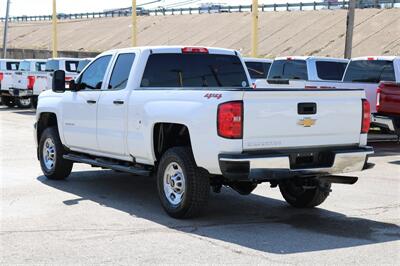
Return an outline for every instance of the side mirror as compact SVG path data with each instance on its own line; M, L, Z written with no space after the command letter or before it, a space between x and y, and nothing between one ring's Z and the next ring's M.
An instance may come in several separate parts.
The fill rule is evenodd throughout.
M61 70L57 70L53 72L52 87L52 91L55 92L60 93L65 92L66 88L65 81L65 71Z

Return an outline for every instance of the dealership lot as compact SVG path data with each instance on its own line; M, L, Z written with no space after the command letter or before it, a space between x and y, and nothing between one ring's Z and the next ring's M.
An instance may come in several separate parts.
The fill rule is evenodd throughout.
M0 264L84 264L105 263L119 264L138 263L253 263L314 264L321 263L338 264L345 263L369 265L394 264L399 261L400 233L400 145L393 142L371 142L377 153L369 160L377 165L374 169L357 174L361 179L354 185L333 185L333 194L317 209L299 210L288 207L277 189L271 189L265 184L259 186L251 196L241 196L226 188L219 194L212 194L206 213L200 218L189 220L174 220L164 213L158 201L154 178L137 177L82 165L75 165L73 174L65 181L50 181L43 176L36 158L32 132L35 111L27 110L7 109L1 105L0 116L1 230Z

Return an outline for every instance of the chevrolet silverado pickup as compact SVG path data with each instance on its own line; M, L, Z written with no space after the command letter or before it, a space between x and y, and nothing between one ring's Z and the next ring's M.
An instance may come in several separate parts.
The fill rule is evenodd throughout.
M70 175L74 162L145 176L156 176L158 193L161 204L169 215L176 218L192 217L199 214L206 204L210 191L219 192L223 186L227 186L244 195L249 194L261 183L268 182L274 187L279 187L284 199L293 206L301 208L318 206L329 196L332 183L354 184L358 177L341 174L361 171L373 167L367 160L373 149L367 146L367 136L370 120L369 104L362 89L321 90L289 89L273 89L255 90L250 87L250 78L243 60L237 51L217 48L160 46L162 47L140 47L107 51L96 57L66 88L64 71L55 71L51 90L42 93L39 98L35 127L35 139L37 143L37 153L43 173L50 179L64 179Z
M30 108L32 103L31 99L33 94L33 88L36 81L39 72L45 71L46 60L34 59L26 59L21 61L19 65L18 71L15 71L12 76L12 83L9 89L9 92L18 107L23 108Z
M12 75L13 77L13 72L17 71L19 66L20 60L10 59L0 59L0 97L1 103L7 106L8 107L13 107L15 106L15 102L13 98L9 93L9 89L12 84L13 80Z

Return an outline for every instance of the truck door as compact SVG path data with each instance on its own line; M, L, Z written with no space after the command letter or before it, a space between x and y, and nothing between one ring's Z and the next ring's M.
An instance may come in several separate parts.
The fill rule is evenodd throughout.
M63 128L64 137L67 145L71 148L76 148L82 150L97 151L98 147L96 137L96 130L97 108L102 86L104 87L103 81L109 64L112 57L112 55L106 55L96 59L80 76L77 81L78 86L84 87L82 90L65 93L62 104Z
M98 106L97 127L97 138L100 151L116 155L127 155L127 146L126 142L127 136L127 122L128 116L127 112L128 104L128 97L131 90L128 82L131 70L135 57L135 53L122 53L118 55L112 70L111 75L106 87L101 93Z

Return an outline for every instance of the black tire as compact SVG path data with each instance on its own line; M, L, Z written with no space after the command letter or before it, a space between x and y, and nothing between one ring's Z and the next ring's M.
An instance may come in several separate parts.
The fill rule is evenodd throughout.
M13 97L7 96L2 96L1 99L3 104L10 108L14 107L15 105L15 101Z
M34 109L37 109L38 101L38 97L36 96L34 96L31 98L32 106Z
M317 185L310 188L303 188L303 184L294 180L287 180L279 183L279 188L282 195L286 202L292 206L298 208L310 208L315 207L323 203L329 195L330 191L331 183L326 183Z
M20 108L27 109L25 108L30 108L32 104L31 99L32 98L16 98L15 103L16 101L16 105Z
M45 176L50 179L58 180L62 180L68 177L72 171L73 163L72 161L66 160L62 157L66 152L60 140L58 131L56 127L49 127L44 130L41 136L39 143L39 158L42 170ZM55 158L52 168L46 165L44 151L47 139L53 142L55 150L53 153L53 158Z
M197 168L191 149L187 147L174 147L166 151L163 155L158 166L157 177L157 183L159 198L164 209L171 217L178 218L188 218L200 215L207 203L210 191L209 177L205 170ZM174 204L168 199L164 188L169 185L164 185L164 174L166 174L166 179L168 179L168 175L166 173L168 167L175 167L176 165L182 169L179 169L183 172L184 186L182 199L179 203ZM176 180L176 184L180 184Z

